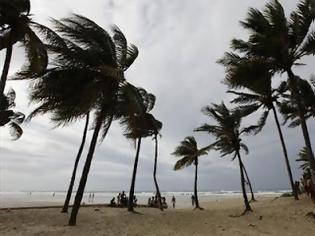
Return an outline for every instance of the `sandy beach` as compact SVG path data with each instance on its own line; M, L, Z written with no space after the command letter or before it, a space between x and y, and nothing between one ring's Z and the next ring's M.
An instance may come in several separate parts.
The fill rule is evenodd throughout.
M100 207L91 207L81 208L79 213L77 226L73 227L67 226L68 214L61 214L59 209L39 209L0 211L0 229L1 235L21 235L25 236L30 235L129 235L237 235L315 235L315 229L314 227L315 219L306 215L307 213L315 210L314 206L308 198L304 197L298 202L290 198L258 197L258 201L252 204L254 212L241 217L232 217L241 213L243 205L241 199L228 199L205 202L202 202L204 211L188 209L168 209L163 212L156 209L148 208L137 208L137 214L130 213L123 209Z

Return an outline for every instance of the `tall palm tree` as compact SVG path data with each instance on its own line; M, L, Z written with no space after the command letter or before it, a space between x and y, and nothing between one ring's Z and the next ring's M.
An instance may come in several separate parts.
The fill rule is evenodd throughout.
M224 57L217 62L225 66L226 70L225 84L230 88L242 89L246 89L246 92L240 92L233 90L228 90L228 92L238 96L231 102L239 105L238 109L242 110L245 116L252 114L260 109L264 110L256 126L253 126L253 130L255 135L261 132L266 123L270 110L272 110L280 139L290 183L294 197L298 201L298 195L295 190L291 168L283 135L277 113L276 108L274 104L278 105L280 104L278 100L281 95L284 91L283 84L277 89L272 89L272 75L268 69L270 68L263 61L250 59L251 58L243 58L236 54L232 53L226 53Z
M18 42L22 43L25 49L28 62L24 66L17 76L26 77L34 77L42 74L47 67L48 59L46 50L41 40L32 29L33 26L41 26L30 18L30 0L2 0L0 4L0 50L6 49L6 55L0 82L0 94L3 94L5 87L9 70L11 59L12 57L13 45Z
M247 184L248 184L251 195L251 202L253 202L257 201L255 198L254 192L252 186L251 182L248 175L246 168L245 167L243 163L243 169L245 176Z
M221 105L216 104L212 104L212 106L207 106L202 109L202 112L214 120L216 124L215 125L205 124L194 130L196 131L207 132L215 137L216 141L208 147L217 150L221 153L221 157L228 155L233 154L233 161L236 157L239 162L240 175L241 179L241 185L244 201L245 209L243 214L249 211L253 211L248 200L246 192L245 184L244 167L240 152L242 148L248 154L248 149L246 145L242 142L241 137L242 134L249 134L254 131L252 127L248 127L240 129L242 119L243 115L240 110L229 110L223 102Z
M10 133L12 137L13 140L16 140L20 138L23 133L23 131L21 127L20 126L24 120L25 119L25 115L23 113L12 110L15 106L15 102L16 94L14 90L10 89L7 93L6 95L0 94L2 101L3 101L0 105L0 128L3 127L8 126L10 129Z
M52 65L41 78L35 80L31 96L31 100L41 103L36 112L40 113L46 110L53 110L53 120L66 124L81 118L86 117L87 113L94 113L93 128L92 138L82 173L69 221L69 225L75 225L77 216L82 199L97 142L101 133L100 142L104 139L114 119L118 119L122 111L128 111L136 106L132 106L123 110L118 106L124 96L134 100L128 93L133 95L139 91L125 81L124 73L138 56L138 50L134 45L128 46L127 41L122 32L116 27L113 28L114 33L113 37L105 30L89 19L80 15L73 14L72 16L63 19L59 21L53 19L54 27L59 35L44 27L40 27L39 29L47 41L46 46L53 56Z
M198 168L198 158L203 155L207 155L208 153L208 147L198 149L197 143L194 137L192 136L188 136L182 141L181 141L180 145L175 148L175 151L171 154L177 157L181 157L181 159L177 161L174 167L174 170L178 170L191 165L194 164L195 166L194 191L195 203L195 208L198 209L202 209L200 206L198 198L197 184Z
M68 189L65 201L61 212L63 213L67 213L74 185L75 181L76 174L78 165L82 154L86 139L89 122L89 113L87 113L86 116L86 120L85 124L82 138L80 146L76 157L75 161L71 178Z
M159 204L160 211L161 210L163 210L163 206L162 202L161 195L159 187L157 180L156 174L157 172L157 168L158 150L158 141L159 131L162 127L162 123L159 121L154 119L153 126L154 134L153 132L153 137L155 144L155 151L154 160L153 177L156 190L156 194L158 198Z
M288 82L292 96L295 98L304 139L309 155L309 160L312 171L312 177L315 181L315 161L307 126L305 118L305 110L301 103L302 94L299 87L298 79L293 71L293 67L297 65L301 65L300 61L303 57L315 54L315 32L311 26L315 18L315 2L312 0L300 0L296 10L291 13L288 20L284 10L278 0L271 0L265 7L263 11L252 8L249 10L247 18L241 22L242 26L249 31L250 35L248 41L236 39L232 40L232 48L250 57L259 58L266 61L270 66L272 73L286 73L288 77Z
M133 170L130 190L129 193L128 211L133 212L134 210L134 202L133 204L136 178L138 164L141 145L142 138L148 137L153 135L156 131L155 125L153 125L156 121L152 114L148 113L153 109L155 102L155 96L146 92L144 89L139 89L142 102L142 113L137 113L129 114L128 116L124 116L120 121L121 125L125 127L124 135L125 137L134 141L136 145L136 153ZM161 122L158 126L158 131L161 129L162 125Z

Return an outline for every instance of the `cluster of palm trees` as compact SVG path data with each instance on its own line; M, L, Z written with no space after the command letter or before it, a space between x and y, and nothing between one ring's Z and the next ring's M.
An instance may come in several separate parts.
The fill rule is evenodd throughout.
M239 162L242 189L245 206L245 213L252 210L246 194L245 183L246 170L242 161L240 153L242 149L248 154L248 147L242 142L241 135L257 135L265 125L269 112L272 111L279 135L292 192L297 201L298 197L294 184L285 141L278 116L278 112L282 113L285 125L290 120L289 127L301 126L305 147L300 154L299 160L304 162L303 168L309 170L311 178L315 181L315 161L310 138L306 121L315 115L314 110L315 94L312 85L306 80L294 74L293 67L304 65L301 60L307 56L315 54L315 31L313 27L315 16L315 0L300 0L295 11L287 17L283 8L278 0L270 0L262 10L250 8L245 20L240 22L242 27L248 31L249 35L248 40L236 39L231 40L231 51L225 53L218 63L224 66L226 74L223 82L229 87L228 92L236 96L231 102L235 107L231 109L227 108L225 104L214 104L204 107L202 111L213 120L214 124L205 124L194 130L211 134L215 139L214 143L198 150L195 140L191 137L187 137L176 150L174 154L183 158L175 164L175 170L183 166L198 162L198 156L212 149L220 152L222 156L231 154L233 159L237 158ZM241 129L241 119L262 110L262 115L256 124ZM280 74L287 74L287 79L283 81L274 81Z
M113 121L118 120L125 128L124 136L135 141L137 148L130 190L128 211L133 211L133 199L141 141L144 137L153 137L155 141L154 181L158 196L160 196L156 175L159 133L163 124L150 113L155 103L155 95L148 93L145 89L136 87L126 80L124 73L133 63L139 54L136 45L129 45L124 35L118 27L113 26L110 33L91 20L81 15L74 14L60 20L52 20L52 29L33 21L30 16L30 0L3 0L0 4L0 50L6 50L6 56L0 83L0 122L1 126L9 125L12 129L12 134L15 139L22 135L22 130L19 125L24 121L24 114L11 110L14 106L15 92L11 89L5 96L4 92L14 45L21 42L25 49L28 61L20 72L16 73L12 79L30 81L30 101L36 107L26 119L30 120L37 115L49 114L52 122L59 126L69 125L84 118L85 122L82 139L75 161L67 195L62 212L68 212L69 205L79 161L85 145L88 130L94 130L91 139L69 220L69 225L75 225L86 184L97 142L102 142L105 138Z
M0 84L0 127L9 126L14 139L19 138L23 132L20 124L25 120L25 115L14 110L15 92L10 89L5 95L4 93L14 46L17 42L24 46L27 58L26 64L12 79L30 81L30 100L36 107L26 119L30 120L37 115L49 114L52 121L58 126L69 125L77 121L85 120L81 143L76 157L67 195L62 212L68 212L69 205L79 162L85 145L88 129L93 130L85 162L69 220L69 225L75 225L97 143L104 140L113 122L118 120L125 129L124 136L134 141L136 147L136 151L129 197L128 211L133 211L133 199L142 138L153 137L155 144L154 168L153 177L158 199L161 200L160 193L156 177L159 133L163 124L150 113L155 103L155 96L127 81L124 74L137 58L138 50L136 46L128 44L127 40L119 28L115 26L108 32L93 21L81 15L74 14L60 20L52 20L52 29L33 21L30 14L30 0L2 0L0 4L0 50L5 50L6 54ZM231 40L231 51L227 53L217 62L225 67L226 74L224 82L229 88L228 92L236 96L231 102L235 107L229 108L223 103L206 106L201 110L213 123L200 125L195 131L208 133L214 137L215 141L205 147L198 148L195 138L191 136L186 137L172 154L182 158L176 162L174 169L177 170L192 164L195 166L195 177L194 192L196 208L202 209L198 201L197 180L199 157L207 154L211 150L219 151L221 156L232 155L232 160L238 159L245 208L245 213L252 210L246 191L247 182L253 195L251 200L255 200L250 181L241 156L241 150L248 154L248 148L242 140L243 135L256 135L263 129L270 111L273 113L293 194L298 199L294 184L285 141L278 115L278 111L284 116L284 124L290 120L290 127L301 126L306 148L300 153L300 160L306 161L304 167L309 170L311 177L315 182L315 161L306 121L315 115L315 98L314 85L294 74L293 67L304 64L300 61L306 56L315 54L315 32L312 27L315 17L315 0L300 0L296 10L287 17L283 8L278 0L271 0L262 11L250 8L246 19L240 23L250 33L247 40L235 39ZM262 115L256 124L244 128L241 123L243 118L263 110ZM286 74L288 78L280 83L272 83L279 74ZM160 201L160 210L164 209Z

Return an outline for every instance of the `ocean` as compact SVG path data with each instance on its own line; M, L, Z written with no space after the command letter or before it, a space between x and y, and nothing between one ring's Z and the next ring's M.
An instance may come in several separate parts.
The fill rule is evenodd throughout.
M17 192L0 192L0 208L24 207L33 206L43 206L62 205L66 196L66 191L35 191L31 192L27 191L19 191ZM227 191L222 190L218 191L202 191L198 192L199 202L216 201L227 198L237 198L242 197L241 191ZM113 197L117 197L118 192L114 191L110 192L94 191L85 193L81 203L88 204L108 204ZM165 197L168 204L171 205L171 199L174 195L176 199L176 204L178 208L186 208L191 206L191 197L194 192L161 192L161 195ZM147 204L148 198L154 196L155 192L151 191L146 191L142 192L136 192L135 194L138 200L138 204ZM261 196L279 196L286 192L290 192L290 190L264 190L260 191L255 191L256 195ZM71 198L71 202L73 201L75 194L73 193ZM94 199L89 197L94 193ZM127 196L128 192L126 192Z

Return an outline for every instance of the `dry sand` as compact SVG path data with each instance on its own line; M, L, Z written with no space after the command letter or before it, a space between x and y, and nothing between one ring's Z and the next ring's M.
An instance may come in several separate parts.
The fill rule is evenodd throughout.
M137 214L129 213L125 209L109 208L102 207L98 208L93 207L87 208L81 208L78 217L77 226L73 227L65 226L68 219L68 214L61 214L59 209L43 209L0 211L0 235L19 235L23 236L34 235L42 235L46 236L55 235L91 236L98 235L211 235L227 235L231 236L248 235L275 235L280 236L284 235L289 236L315 235L315 219L311 217L306 216L307 212L315 211L314 206L305 196L301 201L296 201L291 198L265 198L260 197L257 202L252 204L254 212L241 217L232 217L230 216L242 213L242 199L225 199L225 200L202 203L205 210L179 209L169 209L163 212L157 209L147 208L137 208Z

